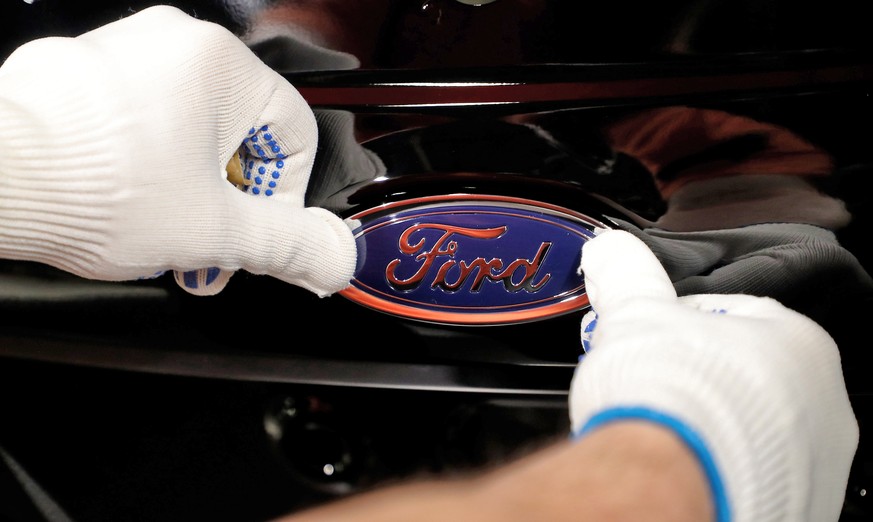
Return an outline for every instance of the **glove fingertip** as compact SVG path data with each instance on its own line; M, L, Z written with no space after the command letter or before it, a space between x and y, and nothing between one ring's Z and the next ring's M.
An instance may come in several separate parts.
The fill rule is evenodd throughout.
M188 271L174 271L174 279L180 287L192 295L205 296L216 295L226 287L227 283L234 272L213 267Z
M643 241L628 232L614 229L601 232L583 246L581 263L580 267L585 279L586 290L593 308L601 313L612 303L618 304L637 297L646 297L676 299L675 289L660 261Z

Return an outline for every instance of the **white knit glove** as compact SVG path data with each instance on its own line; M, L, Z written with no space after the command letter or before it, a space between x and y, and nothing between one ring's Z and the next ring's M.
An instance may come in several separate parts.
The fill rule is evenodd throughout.
M641 241L625 231L613 230L602 232L584 246L581 266L593 311L583 321L583 339L590 341L590 349L578 365L570 390L570 412L574 433L582 435L607 422L626 419L646 419L670 428L685 441L700 460L711 486L719 522L826 522L838 520L859 435L843 378L839 352L832 338L817 324L771 299L741 295L695 295L679 298L657 259Z
M317 145L317 131L312 111L296 90L277 73L262 63L235 35L219 25L197 20L174 8L159 5L75 38L46 38L23 45L0 68L0 257L44 262L86 278L121 281L153 276L167 270L177 270L179 283L194 293L216 293L235 269L273 276L324 296L345 288L353 274L356 253L352 233L337 216L320 208L304 208L303 201ZM253 182L247 194L227 182L225 167L242 144L243 167Z

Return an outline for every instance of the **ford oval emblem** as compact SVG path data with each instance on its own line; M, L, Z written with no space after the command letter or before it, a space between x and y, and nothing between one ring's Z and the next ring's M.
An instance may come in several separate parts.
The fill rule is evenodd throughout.
M468 194L425 197L387 204L358 213L346 220L354 231L358 252L358 261L354 279L341 295L362 305L401 317L435 323L461 325L498 325L542 320L582 309L588 306L583 277L578 271L582 245L593 237L595 228L608 228L603 223L572 210L545 203L512 197Z

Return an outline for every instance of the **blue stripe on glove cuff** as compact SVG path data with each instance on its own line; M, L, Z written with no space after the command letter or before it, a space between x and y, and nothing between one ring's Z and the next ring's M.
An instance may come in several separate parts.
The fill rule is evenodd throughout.
M732 516L725 487L712 454L701 436L692 428L677 418L659 411L644 407L614 407L600 412L594 415L577 431L573 435L573 439L578 439L598 427L611 422L629 420L646 420L665 427L672 431L689 447L703 467L708 482L711 490L715 509L717 522L730 522Z

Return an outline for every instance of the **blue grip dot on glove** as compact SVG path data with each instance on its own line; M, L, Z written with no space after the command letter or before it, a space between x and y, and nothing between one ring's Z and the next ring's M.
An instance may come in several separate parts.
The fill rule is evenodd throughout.
M579 356L579 362L583 359L585 355L591 351L591 338L597 325L597 316L595 312L591 311L582 318L581 339L583 354Z
M245 169L244 173L245 179L254 181L244 189L249 193L256 196L272 197L285 165L284 161L287 157L282 151L275 138L269 131L269 126L265 125L259 129L251 128L248 136L243 141L243 145L250 158L245 164ZM269 175L269 180L265 177Z

